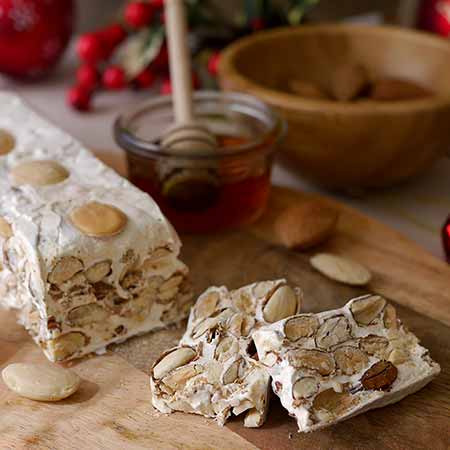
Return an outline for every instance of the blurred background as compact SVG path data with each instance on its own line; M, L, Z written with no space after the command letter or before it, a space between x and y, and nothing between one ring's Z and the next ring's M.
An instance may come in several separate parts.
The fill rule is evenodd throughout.
M312 10L307 14L311 21L332 21L344 19L350 16L367 15L374 15L380 20L390 23L399 23L405 25L411 25L415 24L417 9L419 5L419 0L341 0L337 1L329 0L323 0ZM77 25L78 31L85 31L97 26L108 23L116 16L118 11L126 2L123 0L103 0L99 1L83 0L77 0L78 10ZM216 0L216 4L222 9L224 14L230 14L230 11L236 11L242 7L243 0L228 0L225 2L220 0Z

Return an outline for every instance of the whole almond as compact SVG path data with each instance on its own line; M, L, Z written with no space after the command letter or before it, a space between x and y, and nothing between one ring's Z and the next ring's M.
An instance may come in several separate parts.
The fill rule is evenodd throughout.
M363 266L355 261L332 254L321 253L310 258L310 262L313 268L329 278L342 283L355 286L363 286L369 283L371 276L370 272Z
M319 85L315 83L297 79L289 80L288 85L290 92L304 98L311 99L330 99L326 93Z
M319 245L329 238L335 231L339 215L338 211L320 201L312 200L307 201L302 204L290 207L280 214L275 224L275 231L279 239L286 247L304 250Z
M414 82L405 79L389 78L377 80L372 86L370 94L371 99L379 101L397 101L417 99L429 97L433 95L430 90Z
M345 64L339 66L334 69L333 77L331 83L331 90L334 98L339 101L349 101L353 100L359 96L369 84L370 80L366 69L359 64L351 63Z
M26 398L39 401L58 401L68 397L76 392L81 382L81 380L78 375L70 370L59 367L55 365L43 364L18 363L7 366L2 372L2 376L5 383L10 389L19 395Z

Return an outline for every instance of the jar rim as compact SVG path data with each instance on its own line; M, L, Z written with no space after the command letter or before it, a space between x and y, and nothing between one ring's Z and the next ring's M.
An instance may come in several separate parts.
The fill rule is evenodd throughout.
M271 138L274 145L284 137L288 128L285 120L267 104L253 96L237 92L226 92L207 90L193 92L194 103L204 101L233 102L242 108L241 113L254 117L260 115L258 120L263 121L262 116L269 118L271 125L258 138L227 147L227 152L223 153L197 152L188 154L184 151L168 151L153 141L147 140L139 137L129 129L129 125L135 116L150 108L166 106L172 103L172 96L162 96L154 97L138 104L117 117L114 123L114 135L117 143L125 151L145 157L152 157L182 158L187 160L210 159L222 159L254 152L256 148L260 147ZM250 114L250 108L254 114Z

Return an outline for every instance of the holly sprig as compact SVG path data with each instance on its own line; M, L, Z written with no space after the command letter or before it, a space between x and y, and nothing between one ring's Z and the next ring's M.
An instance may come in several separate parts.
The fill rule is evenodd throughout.
M77 48L81 64L76 73L77 84L69 90L67 98L69 104L80 111L90 110L91 100L94 93L100 90L119 90L128 86L138 89L151 88L158 78L162 79L160 90L162 94L171 94L171 84L169 75L167 47L165 38L164 0L129 1L122 14L122 20L107 27L81 36ZM309 10L320 0L286 0L282 2L273 0L242 0L242 8L234 14L224 14L217 0L185 0L189 25L191 50L196 64L193 80L194 87L206 86L211 87L217 72L221 49L240 37L264 29L280 26L300 24Z

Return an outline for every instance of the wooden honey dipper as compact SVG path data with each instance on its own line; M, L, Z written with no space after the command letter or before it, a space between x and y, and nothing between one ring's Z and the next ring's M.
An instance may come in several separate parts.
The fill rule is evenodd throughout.
M170 69L173 93L173 98L175 121L175 125L171 126L161 140L162 147L170 150L187 151L213 152L217 144L215 136L203 125L195 119L192 96L192 78L191 63L187 41L187 23L183 0L165 0L165 13L170 63Z

